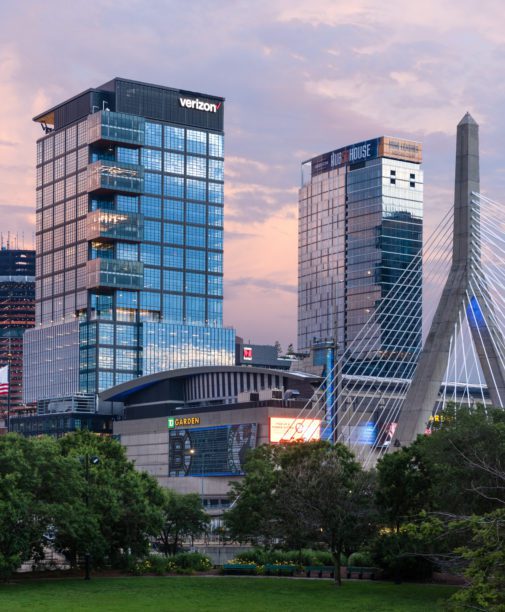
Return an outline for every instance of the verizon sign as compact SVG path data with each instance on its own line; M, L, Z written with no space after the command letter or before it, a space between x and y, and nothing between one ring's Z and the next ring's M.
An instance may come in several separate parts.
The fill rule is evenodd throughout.
M206 102L199 99L183 98L179 98L180 107L181 106L185 108L197 110L207 112L217 113L222 104L222 102L217 103L219 104L214 103Z

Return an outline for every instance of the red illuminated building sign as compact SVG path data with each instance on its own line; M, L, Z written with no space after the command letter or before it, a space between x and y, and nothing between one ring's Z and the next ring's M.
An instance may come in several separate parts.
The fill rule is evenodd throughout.
M243 360L246 361L251 361L253 357L253 351L252 347L243 347Z

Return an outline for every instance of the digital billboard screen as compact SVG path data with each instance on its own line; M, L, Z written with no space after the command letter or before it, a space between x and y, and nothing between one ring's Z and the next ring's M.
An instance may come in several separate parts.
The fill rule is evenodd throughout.
M315 440L319 440L321 435L321 419L300 419L285 417L270 417L270 443L276 443L293 441L298 440L306 441Z
M243 474L243 466L248 451L256 446L257 434L257 423L244 424L184 429L170 429L169 434L169 476L231 476Z

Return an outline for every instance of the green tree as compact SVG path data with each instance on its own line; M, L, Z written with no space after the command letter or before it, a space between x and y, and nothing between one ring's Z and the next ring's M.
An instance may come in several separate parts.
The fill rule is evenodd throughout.
M470 528L472 535L469 544L458 549L458 551L468 563L465 574L469 581L468 587L462 589L453 596L453 609L458 610L475 609L480 610L501 612L505 611L505 507L485 515L472 517L464 521L453 523L453 529Z
M39 559L43 557L43 549L51 530L59 517L71 511L75 498L82 494L82 484L78 476L78 467L74 462L62 457L55 439L44 437L31 439L12 434L0 437L0 576L7 576L24 562L30 559Z
M241 483L233 485L233 506L225 515L225 523L232 537L236 539L266 546L277 544L300 549L304 546L324 543L330 549L335 565L335 580L340 585L340 565L342 553L360 545L375 526L373 476L363 471L350 451L343 445L332 445L323 441L305 443L299 442L259 447L251 453L245 465L245 477Z
M162 545L162 550L166 556L167 554L176 555L183 539L189 537L193 538L207 532L209 527L210 519L203 508L199 494L181 494L171 490L164 490L164 501L162 509L163 513L163 525L159 535Z
M278 477L278 447L265 445L255 449L249 453L244 466L245 475L241 482L235 482L231 483L230 491L231 507L224 515L224 521L229 537L240 542L248 542L254 545L269 546L280 536L277 519L273 511L274 503L274 492Z
M152 476L135 470L133 463L128 460L124 448L112 438L99 436L85 431L62 437L58 442L63 457L71 460L78 468L81 494L75 501L71 512L60 515L55 523L55 546L75 564L78 557L88 552L92 554L95 564L103 563L107 560L114 563L122 553L129 551L138 557L148 550L149 538L158 535L163 523L162 509L164 501L163 491ZM85 464L87 458L98 458L96 463L90 461L87 474Z
M347 447L341 444L331 445L325 442L292 445L287 449L275 494L277 498L282 520L287 529L293 526L316 542L324 542L331 552L335 568L335 583L341 585L341 559L344 552L348 553L356 549L375 531L376 525L374 475L363 470Z
M404 448L397 452L385 455L379 462L377 466L377 492L376 499L378 508L387 526L392 527L398 532L402 523L407 521L424 510L429 510L433 504L431 469L421 457L419 449L420 443L416 442L410 446Z

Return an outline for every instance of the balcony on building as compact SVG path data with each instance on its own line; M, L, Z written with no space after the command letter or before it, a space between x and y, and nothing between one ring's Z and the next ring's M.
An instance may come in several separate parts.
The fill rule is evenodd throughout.
M125 242L141 242L143 239L144 217L140 214L119 212L115 211L99 209L88 213L86 221L86 237L88 241L93 241L108 242L118 240Z
M121 143L138 147L144 145L145 139L145 120L143 117L104 110L94 113L88 117L88 128L89 144L108 143Z
M143 288L144 280L144 262L112 259L98 259L89 260L86 265L86 273L87 289L98 289L102 288L119 289L139 290Z
M115 161L105 160L101 160L88 165L88 191L102 193L112 192L119 193L134 193L139 194L143 192L144 188L144 168L138 165Z

